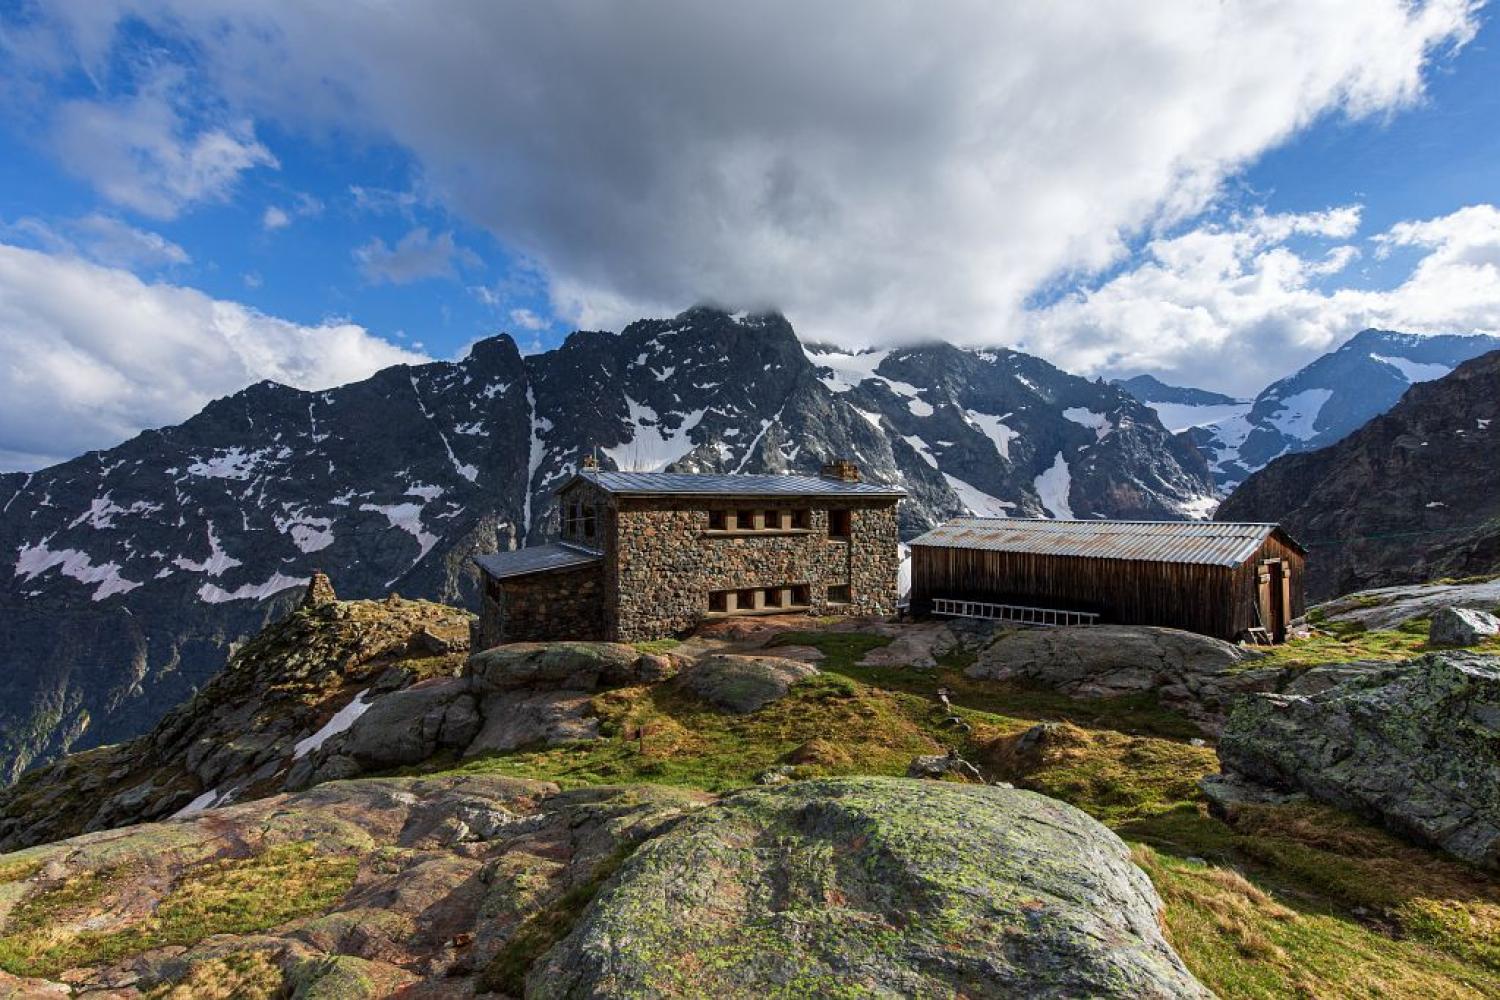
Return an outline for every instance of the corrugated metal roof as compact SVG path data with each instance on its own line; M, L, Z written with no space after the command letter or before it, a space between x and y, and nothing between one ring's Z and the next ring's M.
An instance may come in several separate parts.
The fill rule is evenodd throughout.
M1245 523L1202 521L1123 521L981 518L956 518L910 541L913 546L977 549L1055 556L1234 566L1250 558L1279 526L1272 523Z
M613 494L659 495L663 494L713 496L872 496L900 498L906 495L904 491L884 484L861 482L856 483L809 475L695 474L671 473L644 473L583 470L578 476Z
M488 575L498 579L578 567L602 560L602 555L587 550L560 544L544 544L516 550L476 556L474 560Z

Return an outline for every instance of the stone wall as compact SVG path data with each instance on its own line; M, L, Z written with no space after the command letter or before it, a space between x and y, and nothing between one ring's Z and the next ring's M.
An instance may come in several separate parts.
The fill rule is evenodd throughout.
M538 573L498 580L486 579L472 648L476 651L511 642L563 640L598 640L606 637L606 599L603 568L598 563L577 568Z
M607 522L605 582L613 640L633 641L671 635L690 629L708 614L708 595L714 591L806 585L812 614L888 614L895 610L898 557L895 503L891 500L853 498L783 503L778 506L810 510L809 529L748 533L712 533L709 510L741 510L777 506L763 498L713 500L685 498L621 499ZM828 536L829 509L851 511L851 539L833 539ZM846 604L830 604L828 587L849 585L852 599Z

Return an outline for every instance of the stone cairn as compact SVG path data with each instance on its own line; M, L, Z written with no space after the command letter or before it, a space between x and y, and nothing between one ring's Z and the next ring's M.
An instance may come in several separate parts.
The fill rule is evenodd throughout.
M337 601L337 596L329 576L320 570L313 572L307 588L300 604L300 608L318 608L333 604Z

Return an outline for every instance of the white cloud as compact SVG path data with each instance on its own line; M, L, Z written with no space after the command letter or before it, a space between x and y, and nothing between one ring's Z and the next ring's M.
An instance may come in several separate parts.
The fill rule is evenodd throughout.
M227 199L243 173L259 166L277 167L276 158L255 138L253 126L247 118L194 124L185 110L184 76L179 70L161 69L133 93L122 98L101 100L75 99L63 102L56 110L51 128L51 146L64 167L91 183L108 200L153 218L172 219L191 204Z
M190 257L182 247L157 233L134 227L114 217L98 213L93 213L82 217L49 224L39 219L25 218L3 229L8 235L53 253L66 253L86 257L99 263L131 269L146 269L189 263Z
M1500 208L1478 204L1435 219L1403 222L1369 238L1379 256L1403 248L1421 254L1404 278L1389 288L1327 287L1327 279L1344 271L1362 254L1358 246L1345 241L1356 235L1359 213L1356 205L1313 215L1259 215L1237 218L1224 225L1205 225L1149 244L1144 261L1094 288L1068 297L1026 317L1026 346L1075 371L1125 374L1150 369L1182 382L1248 394L1368 326L1415 332L1500 332ZM1287 245L1294 236L1313 239L1300 252Z
M364 377L382 366L425 359L375 337L357 325L333 321L311 328L271 317L234 302L213 299L195 290L167 284L149 284L126 271L0 243L0 429L0 463L32 466L115 444L144 428L181 421L213 399L265 378L313 390Z
M264 229L272 231L288 227L295 219L314 217L322 213L324 206L320 200L305 193L299 193L289 206L268 205L263 213L261 223Z
M428 278L456 276L456 265L473 266L478 259L472 252L456 245L451 231L433 236L425 226L409 230L392 248L378 237L352 251L354 258L363 276L372 283L387 282L394 284L403 284Z
M164 31L185 35L230 108L314 136L337 130L396 142L421 164L420 187L460 216L485 227L544 271L558 311L584 326L611 325L697 300L780 305L808 335L851 343L929 335L995 343L1023 326L1026 297L1060 274L1086 274L1117 262L1128 237L1182 223L1211 202L1224 178L1322 116L1385 114L1420 100L1424 68L1473 34L1478 14L1470 0L1340 0L1279 4L1152 0L1112 3L997 4L986 0L860 3L858 16L834 0L769 0L751 5L652 0L623 5L454 3L437 19L421 6L377 4L351 19L343 7L290 0L132 0L128 7ZM72 35L106 52L111 6L101 0L64 7ZM401 249L370 247L382 261Z
M550 324L548 320L529 309L523 308L511 309L509 314L511 322L517 327L530 331L546 329Z

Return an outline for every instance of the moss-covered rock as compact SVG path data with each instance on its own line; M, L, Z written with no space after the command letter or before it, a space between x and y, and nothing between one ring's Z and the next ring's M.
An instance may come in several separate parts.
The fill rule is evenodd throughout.
M713 996L801 997L1208 997L1161 935L1159 898L1118 837L1077 809L1033 793L1012 789L879 778L824 779L739 793L685 820L632 855L564 939L531 971L526 988L530 998Z
M794 683L818 675L818 668L808 663L776 657L717 654L707 656L685 669L679 676L680 683L699 697L721 709L738 714L753 712L784 696Z
M1322 801L1377 819L1393 830L1492 870L1500 870L1500 658L1453 652L1432 654L1408 662L1371 667L1325 689L1308 695L1258 695L1244 699L1236 707L1217 747L1221 764L1228 774L1277 789L1302 791Z

